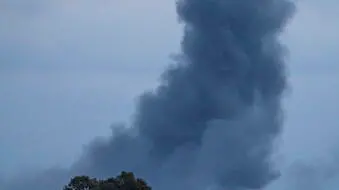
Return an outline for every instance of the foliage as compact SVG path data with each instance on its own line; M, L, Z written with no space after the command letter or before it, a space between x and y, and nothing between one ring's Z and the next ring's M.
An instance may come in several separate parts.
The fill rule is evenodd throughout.
M71 179L68 185L65 186L63 190L151 190L151 189L143 179L137 178L136 178L132 172L122 172L119 176L105 179L106 180L99 180L95 178L91 178L88 176L77 176Z

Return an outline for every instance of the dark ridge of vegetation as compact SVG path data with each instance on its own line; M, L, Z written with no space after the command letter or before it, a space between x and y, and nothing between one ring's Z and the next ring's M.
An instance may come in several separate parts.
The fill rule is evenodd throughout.
M90 178L89 176L79 176L73 177L70 181L63 189L64 190L149 190L153 189L146 183L146 181L140 178L136 178L134 174L132 172L128 172L122 171L121 174L116 177L113 177L102 180L94 178Z

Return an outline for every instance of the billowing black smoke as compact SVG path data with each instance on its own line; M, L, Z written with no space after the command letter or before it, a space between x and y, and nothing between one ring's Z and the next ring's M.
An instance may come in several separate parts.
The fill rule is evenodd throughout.
M159 189L195 189L199 187L203 189L212 184L231 189L253 188L262 188L276 176L269 163L274 138L280 133L282 124L281 111L281 98L286 85L284 67L284 54L278 40L278 36L292 12L293 4L287 0L182 0L177 2L177 12L185 27L182 43L182 53L173 65L163 74L161 85L153 92L148 92L141 96L132 129L114 133L109 142L92 144L84 162L89 164L86 172L90 172L94 175L113 175L122 170L132 170L149 179Z
M270 159L274 139L279 135L282 125L281 100L286 84L284 66L284 51L277 39L293 10L293 4L288 0L179 0L177 4L177 12L185 30L182 42L182 52L174 64L163 73L161 85L153 91L141 95L132 128L115 130L109 141L92 143L80 161L71 169L78 174L83 173L101 177L115 175L122 170L134 171L139 176L146 178L155 189L206 189L211 186L232 190L262 188L278 175L272 170Z

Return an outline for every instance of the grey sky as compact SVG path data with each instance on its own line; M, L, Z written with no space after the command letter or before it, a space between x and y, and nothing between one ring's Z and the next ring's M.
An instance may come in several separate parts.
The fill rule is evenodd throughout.
M0 6L0 106L0 166L6 174L13 174L25 168L46 168L55 164L68 165L81 153L82 146L97 136L103 136L110 132L109 127L112 122L127 121L133 111L134 97L145 89L155 86L158 75L169 61L168 55L177 51L181 38L180 25L177 24L173 1L148 0L136 3L131 0L118 1L42 0L25 1L1 0ZM321 1L307 0L299 2L297 15L282 39L288 46L290 54L289 63L291 91L286 100L286 114L287 118L282 150L286 162L293 162L297 160L306 160L312 162L318 158L327 159L337 143L339 122L337 118L339 111L339 56L337 52L339 48L339 24L336 20L339 5L337 1L325 0Z
M339 68L338 62L339 56L336 52L339 47L338 40L339 25L335 21L336 8L339 4L329 0L320 2L314 1L303 1L299 6L297 15L287 31L285 38L290 50L290 66L292 94L288 95L287 110L287 118L285 139L288 149L295 149L296 154L304 155L307 157L316 157L326 153L328 146L334 146L334 140L338 137L337 134L339 123L336 116L339 112L339 98L339 82L338 78Z
M145 89L154 86L157 75L168 61L167 55L177 49L180 35L173 12L174 6L168 3L147 2L147 5L134 5L128 1L111 3L107 1L86 2L76 1L51 1L47 3L43 1L34 1L30 3L6 1L1 16L1 28L0 32L1 48L0 80L1 90L0 99L2 107L0 132L1 136L1 151L6 157L2 157L1 165L8 171L18 170L18 165L33 165L44 166L56 163L69 164L74 157L81 152L81 146L97 135L104 135L109 132L109 126L112 122L126 120L132 112L134 96ZM166 36L157 36L159 30L167 30ZM151 14L166 14L160 20ZM169 23L164 26L163 21Z

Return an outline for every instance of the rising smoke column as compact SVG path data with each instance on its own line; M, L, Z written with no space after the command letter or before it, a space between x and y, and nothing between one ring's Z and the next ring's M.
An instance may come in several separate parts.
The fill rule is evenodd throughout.
M87 174L99 177L114 176L122 170L129 170L151 182L154 189L166 190L173 189L185 189L204 190L208 187L213 186L228 190L255 189L262 189L278 175L271 169L270 160L274 139L280 134L282 125L281 100L286 84L283 49L278 41L278 37L293 11L293 4L288 0L178 0L177 11L179 18L184 25L184 34L182 42L182 50L178 60L165 71L162 76L161 85L152 92L147 92L141 96L135 115L133 126L127 129L118 128L108 140L92 142L80 160L69 171L58 175L61 181L72 175ZM28 184L31 189L52 189L49 180L40 180L32 181L7 188L13 190L26 190ZM54 176L45 172L42 176ZM60 182L60 187L54 189L60 189L65 182ZM53 182L58 178L53 177Z
M147 177L157 188L164 189L203 189L212 184L225 189L251 189L262 188L277 176L272 170L269 162L275 137L279 135L282 125L281 100L286 84L283 49L277 38L293 12L293 3L287 0L179 0L177 4L177 12L180 20L184 25L184 34L182 42L182 51L175 63L163 73L161 84L154 92L147 92L141 96L132 129L114 134L109 142L93 144L87 155L87 160L94 175L111 175L123 170L131 170Z

